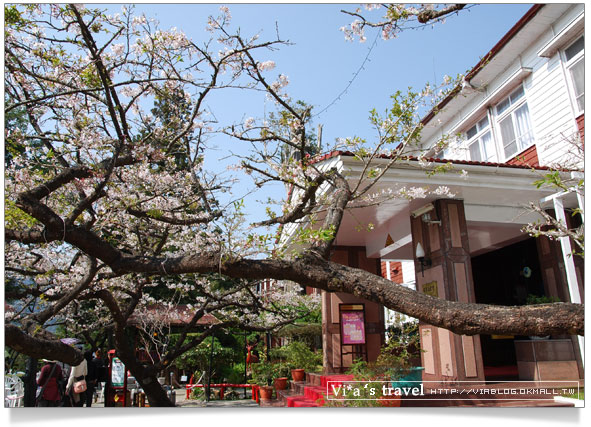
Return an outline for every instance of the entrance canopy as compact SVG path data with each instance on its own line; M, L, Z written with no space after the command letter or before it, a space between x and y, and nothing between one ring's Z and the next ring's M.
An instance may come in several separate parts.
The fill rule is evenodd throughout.
M403 191L422 196L411 200L403 197L392 198L374 206L351 209L346 213L334 244L342 246L365 246L368 257L401 260L413 260L413 250L410 223L411 215L421 208L437 199L452 198L463 200L468 228L471 256L478 255L526 238L521 229L525 224L542 218L526 208L530 202L538 203L556 190L536 187L533 183L549 171L544 167L533 168L524 166L466 161L450 161L438 159L430 159L429 163L421 165L417 160L403 160L389 170L372 189L371 193L377 197ZM353 188L363 171L363 164L349 153L334 152L320 159L315 165L321 169L336 168L345 175ZM387 165L389 158L374 159L372 164L374 168ZM571 202L576 204L576 196ZM371 223L371 231L366 231Z

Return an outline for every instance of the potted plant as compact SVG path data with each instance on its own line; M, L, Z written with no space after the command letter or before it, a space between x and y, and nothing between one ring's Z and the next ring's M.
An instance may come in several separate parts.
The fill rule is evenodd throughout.
M265 400L269 400L272 398L273 388L271 385L275 375L273 365L264 361L252 365L253 377L254 382L259 385L259 389L260 399Z
M355 382L363 382L365 386L360 388L360 396L337 401L335 406L347 406L400 407L403 397L402 390L412 393L414 388L421 386L423 368L415 365L420 363L420 352L418 328L418 322L405 322L390 331L388 343L382 349L376 361L368 362L359 359L353 363L348 372L354 376ZM383 388L386 383L393 390L386 393Z
M292 342L287 348L287 360L290 367L293 381L303 381L306 371L314 370L321 361L320 357L313 352L307 345L301 342Z
M289 368L287 364L281 363L273 363L272 366L273 376L274 380L274 384L276 391L285 390L287 387L287 383L288 379L287 376L289 373Z

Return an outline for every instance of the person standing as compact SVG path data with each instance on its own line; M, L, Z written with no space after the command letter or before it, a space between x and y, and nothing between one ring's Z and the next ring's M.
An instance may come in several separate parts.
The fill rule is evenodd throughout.
M91 407L92 405L94 394L97 384L98 375L96 362L93 359L93 352L89 350L90 351L86 351L84 356L87 363L87 369L88 373L86 377L87 389L85 394L86 398L86 407Z
M61 400L61 397L58 385L58 381L62 378L62 372L61 368L56 361L44 359L42 360L47 363L42 367L37 383L41 388L41 394L37 401L37 406L42 407L58 407Z
M79 393L74 392L74 383L80 381L85 380L88 373L87 364L86 358L78 365L72 367L66 388L66 392L71 395L73 402L74 407L82 407L85 401L86 391Z

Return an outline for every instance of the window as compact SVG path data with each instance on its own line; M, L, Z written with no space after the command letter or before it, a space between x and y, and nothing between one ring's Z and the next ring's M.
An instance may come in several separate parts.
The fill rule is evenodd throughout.
M496 152L491 133L489 120L488 116L485 116L466 132L466 138L471 160L479 161L496 162L497 160Z
M503 100L497 104L496 108L497 120L499 128L500 144L503 153L506 159L513 157L515 154L523 150L533 143L533 137L528 107L525 101L525 95L523 86L520 87Z
M437 152L436 153L435 158L438 159L447 159L449 158L449 154L447 149L442 149Z
M564 50L564 57L565 55L567 73L569 77L576 105L577 111L582 113L584 110L584 36L582 36L574 42L574 43Z

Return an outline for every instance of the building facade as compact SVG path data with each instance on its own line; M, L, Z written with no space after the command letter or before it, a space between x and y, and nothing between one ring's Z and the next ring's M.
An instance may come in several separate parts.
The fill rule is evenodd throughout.
M444 196L432 191L413 199L395 199L346 214L337 235L333 261L371 271L398 283L415 284L417 291L454 301L507 305L524 305L530 295L556 297L565 302L582 302L584 297L584 273L582 261L571 254L573 247L568 237L553 241L543 238L532 238L522 232L523 225L539 219L538 215L524 208L530 202L539 203L555 216L573 224L584 219L581 215L573 217L570 210L583 206L582 194L558 193L553 189L532 185L553 165L568 159L579 138L584 139L584 4L547 4L533 6L466 76L464 82L423 119L422 148L429 160L428 164L411 159L397 164L387 172L376 186L375 192L397 190L401 188L434 188L435 184L449 190ZM583 338L575 336L530 337L514 336L463 336L426 324L420 324L423 379L431 381L550 380L583 378ZM389 315L379 305L344 294L323 292L323 340L326 372L342 372L357 357L375 360L383 343ZM351 153L334 152L316 159L318 168L337 168L353 181L361 176L364 168ZM458 135L444 150L436 148L445 135ZM439 165L453 165L450 173L432 175ZM358 223L374 225L371 231L357 232ZM374 159L373 167L387 165L388 158ZM283 239L289 243L290 228L286 226ZM583 160L572 157L572 167Z

